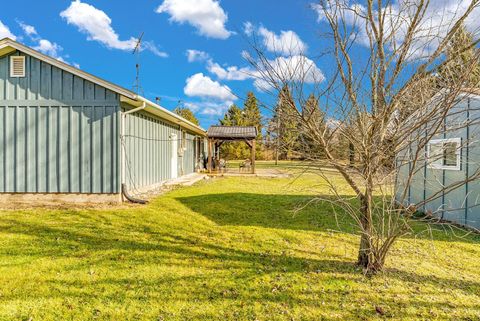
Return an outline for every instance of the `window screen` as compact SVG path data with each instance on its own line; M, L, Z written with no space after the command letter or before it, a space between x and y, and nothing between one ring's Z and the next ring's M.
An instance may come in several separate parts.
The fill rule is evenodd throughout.
M460 152L461 148L461 138L454 138L452 139L445 139L433 140L429 143L428 148L428 167L432 168L441 169L445 169L460 170L461 154Z
M443 165L446 166L457 166L457 143L453 142L447 142L443 144Z

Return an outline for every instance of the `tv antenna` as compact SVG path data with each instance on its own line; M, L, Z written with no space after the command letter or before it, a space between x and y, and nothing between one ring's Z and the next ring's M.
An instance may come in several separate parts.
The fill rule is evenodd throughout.
M142 40L144 35L143 31L137 39L136 44L134 48L132 53L136 56L136 75L135 82L133 86L133 90L137 95L141 94L142 96L144 95L140 80L140 55L142 48Z
M176 109L178 108L181 109L179 108L184 108L185 106L184 102L182 101L184 100L178 100L177 104Z

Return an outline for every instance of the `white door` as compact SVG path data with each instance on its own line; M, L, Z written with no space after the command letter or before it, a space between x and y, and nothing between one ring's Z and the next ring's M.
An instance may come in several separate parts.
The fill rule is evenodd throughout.
M171 141L172 148L171 161L171 178L174 179L178 177L178 142L177 135L172 133L170 137Z

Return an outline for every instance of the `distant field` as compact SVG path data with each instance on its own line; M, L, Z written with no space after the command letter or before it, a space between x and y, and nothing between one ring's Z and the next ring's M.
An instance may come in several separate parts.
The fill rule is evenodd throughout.
M298 178L266 179L251 177L213 178L191 187L177 189L155 199L147 206L131 206L110 209L32 210L0 212L0 320L384 320L480 320L480 237L472 235L460 238L440 228L431 236L427 233L403 238L394 249L384 273L373 278L365 278L355 264L359 236L348 218L341 213L336 217L331 206L319 201L298 212L294 210L316 195L328 195L328 190L317 175L309 173ZM281 162L280 167L297 173L306 164L295 162ZM347 196L352 193L336 176L332 176ZM271 162L257 162L258 166L272 166ZM415 230L422 231L426 227L418 223Z

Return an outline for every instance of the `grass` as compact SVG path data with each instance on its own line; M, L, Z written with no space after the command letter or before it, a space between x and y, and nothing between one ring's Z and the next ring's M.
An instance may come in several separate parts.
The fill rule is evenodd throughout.
M358 236L347 218L335 219L331 206L323 203L316 203L297 213L293 210L316 194L328 192L315 175L306 173L301 179L218 178L205 181L191 187L174 190L154 200L147 206L132 206L114 209L40 209L0 212L0 320L384 320L480 320L480 238L474 235L463 238L454 237L449 231L435 231L431 239L426 233L418 237L408 236L399 241L388 260L385 272L373 278L366 278L355 265Z

